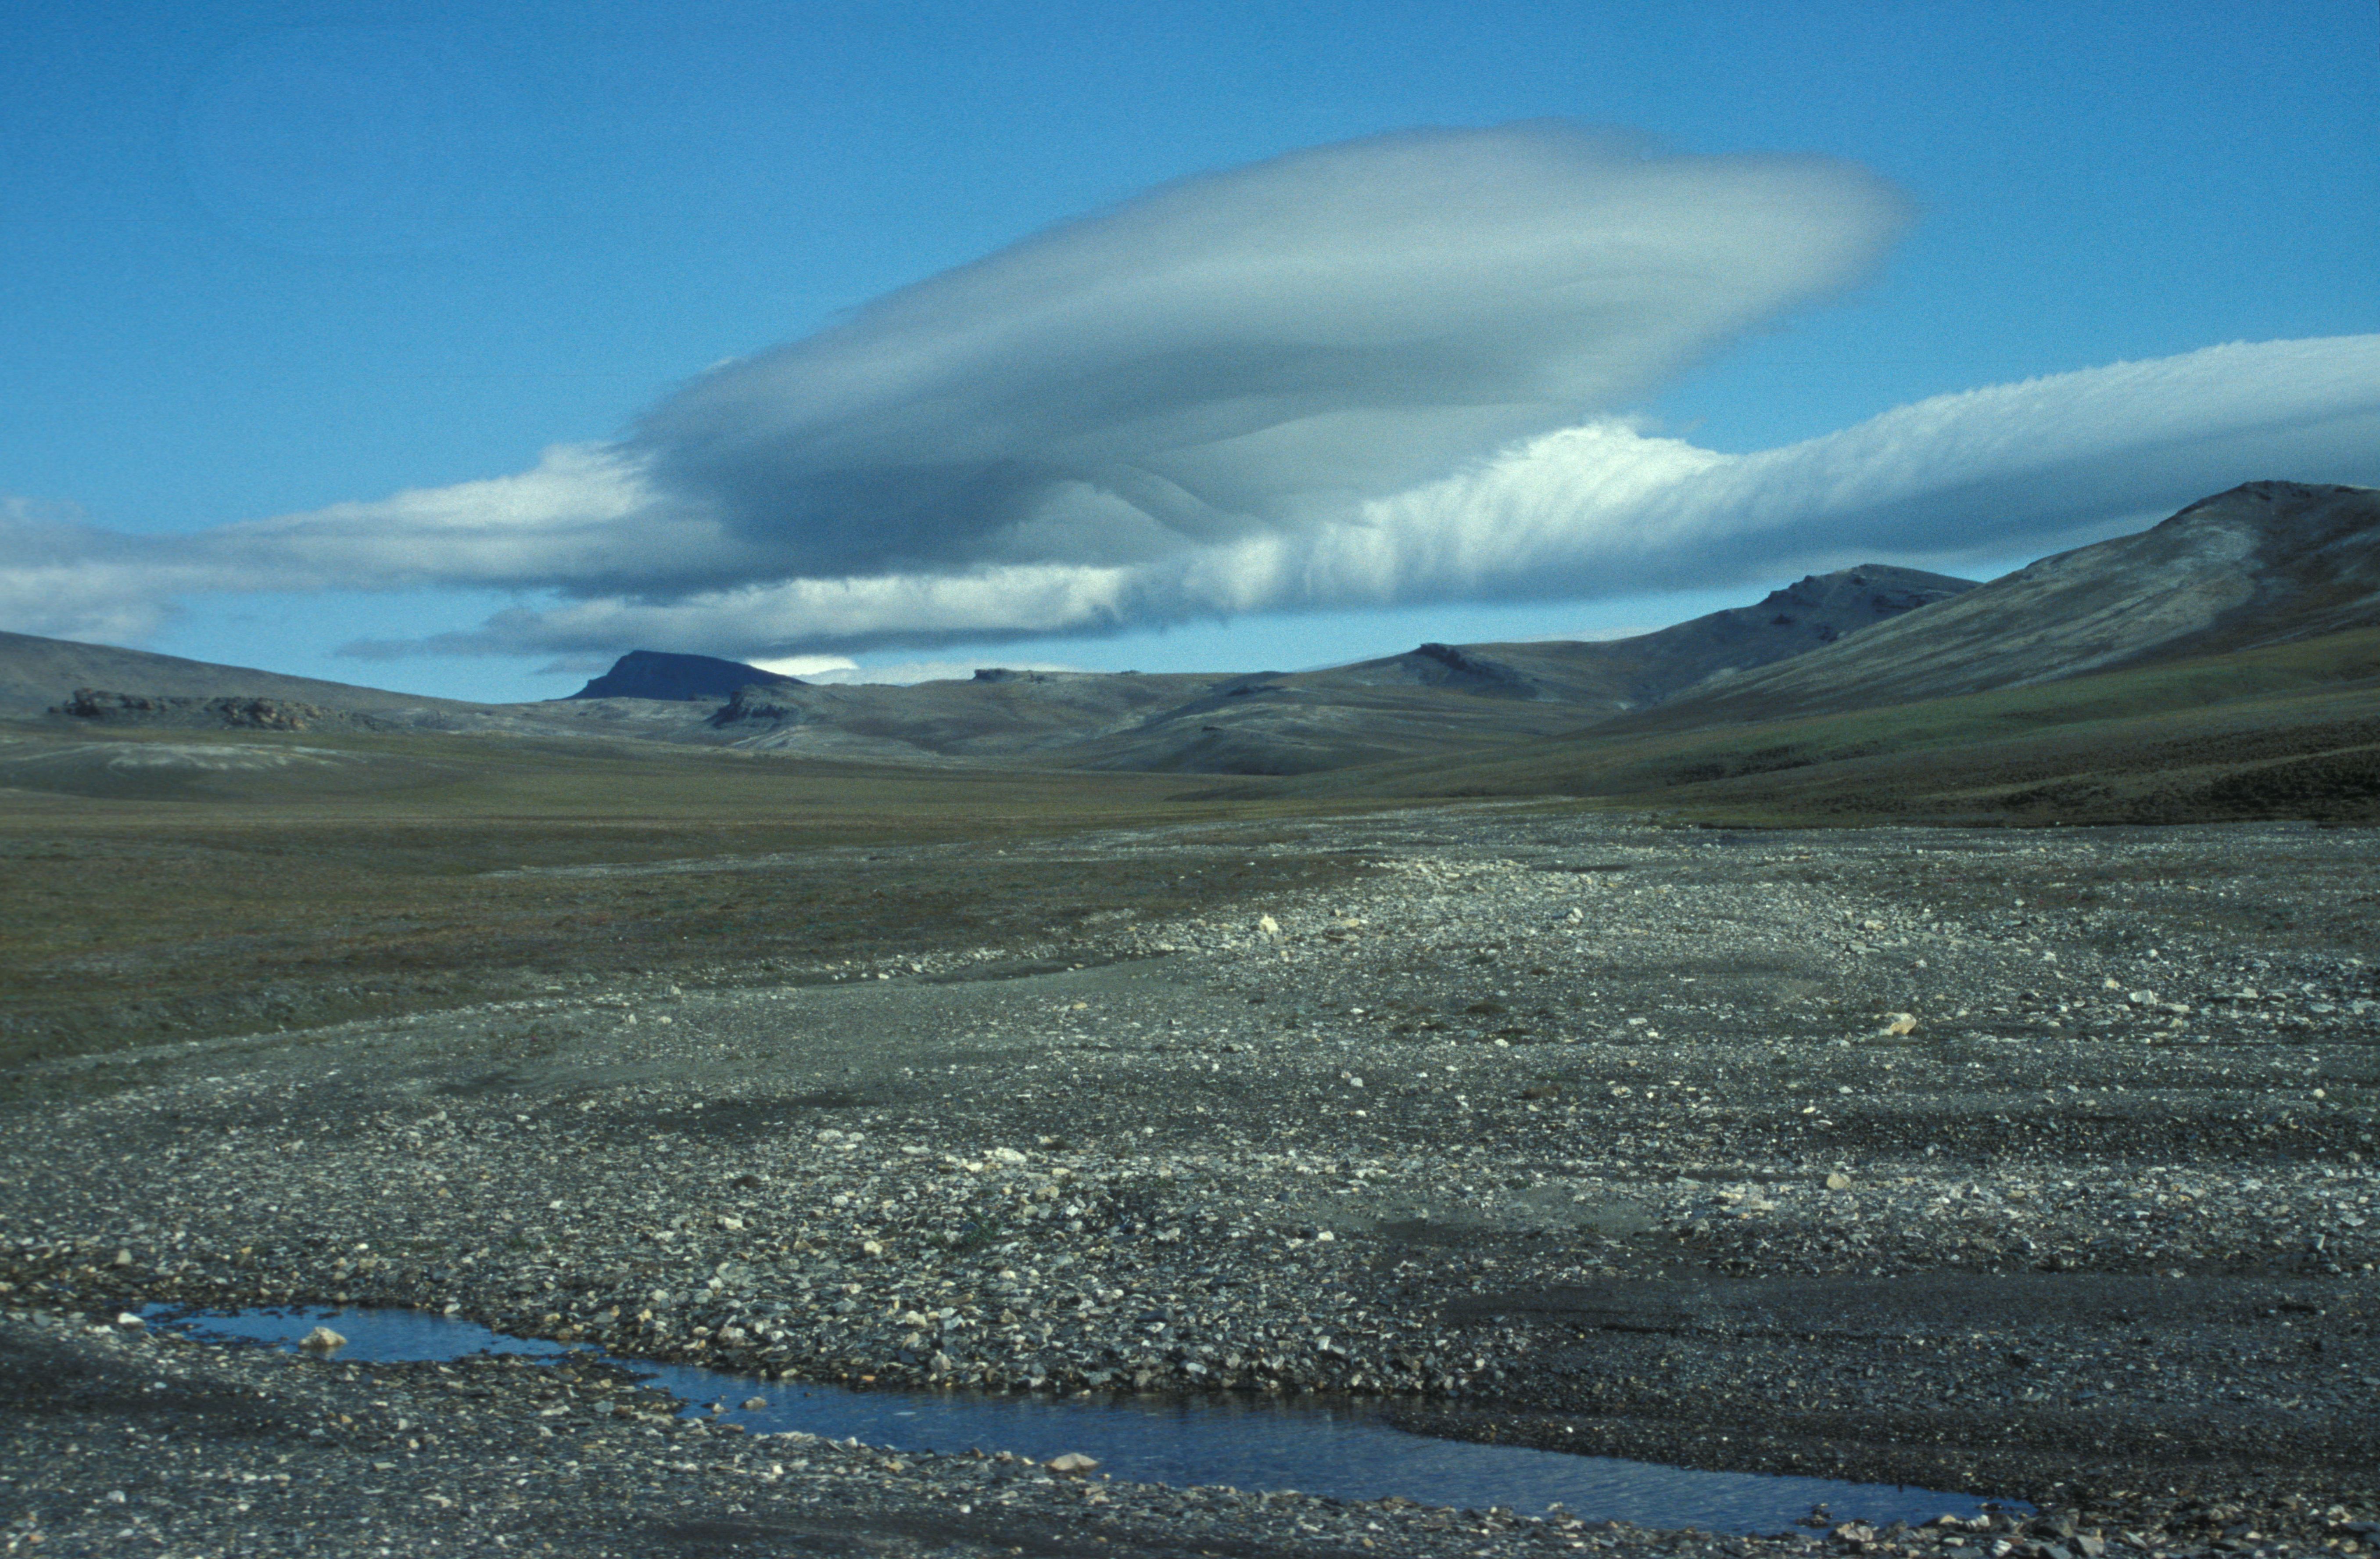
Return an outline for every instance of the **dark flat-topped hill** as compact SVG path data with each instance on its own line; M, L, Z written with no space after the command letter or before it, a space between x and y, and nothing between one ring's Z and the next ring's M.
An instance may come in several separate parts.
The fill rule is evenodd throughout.
M807 684L745 664L710 656L639 650L624 654L606 674L591 680L571 699L630 698L661 700L724 700L749 685L799 687Z

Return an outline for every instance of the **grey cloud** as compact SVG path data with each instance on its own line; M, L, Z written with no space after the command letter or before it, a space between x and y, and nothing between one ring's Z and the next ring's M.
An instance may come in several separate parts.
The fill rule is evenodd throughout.
M1544 122L1491 129L1414 131L1325 147L1168 186L883 298L819 335L714 369L646 415L625 448L664 500L716 518L729 533L778 553L789 576L825 578L1032 562L1123 563L1303 524L1626 401L1754 323L1863 274L1904 222L1903 201L1867 173L1820 159L1665 156L1628 138Z
M1748 327L1857 278L1902 222L1899 197L1856 168L1812 159L1682 157L1557 124L1384 136L1181 181L886 297L816 336L710 371L660 404L619 444L556 447L527 472L177 536L115 536L59 517L0 509L0 621L33 631L131 638L188 592L490 586L540 595L468 632L348 648L357 654L604 654L645 645L752 658L1081 634L1245 613L1455 600L1580 596L1752 579L1829 555L2020 546L2072 527L2161 510L2252 477L2380 483L2380 335L2240 345L1944 396L1788 448L1731 457L1648 433L1611 413Z
M2380 335L2226 346L2151 362L2119 364L1931 399L1815 440L1748 456L1727 456L1609 420L1554 432L1456 476L1351 506L1338 518L1293 531L1268 530L1132 565L1042 562L964 570L759 582L667 600L601 599L504 614L471 632L380 649L382 652L515 653L657 644L742 655L986 642L1257 612L1468 600L1584 597L1760 579L1846 554L1930 554L2045 544L2076 527L2130 518L2145 522L2205 493L2265 476L2380 486Z
M578 654L654 645L745 657L987 643L1262 612L1456 600L1584 597L1762 579L1858 554L1912 556L2046 547L2073 528L2152 518L2205 493L2262 476L2380 485L2380 335L2226 346L1942 396L1786 448L1730 457L1607 420L1540 435L1450 477L1345 505L1298 527L1274 527L1125 562L1068 558L824 578L757 577L724 588L605 591L586 588L589 573L645 556L658 574L735 546L695 521L655 523L657 504L635 472L604 449L557 449L534 472L325 513L173 538L113 536L60 515L0 506L0 620L22 630L101 639L136 637L185 592L572 579L578 587L544 609L514 608L467 632L348 648L358 654Z

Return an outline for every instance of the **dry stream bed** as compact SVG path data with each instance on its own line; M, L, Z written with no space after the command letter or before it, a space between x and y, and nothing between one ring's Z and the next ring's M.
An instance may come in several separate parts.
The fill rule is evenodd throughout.
M2380 1026L2371 934L2380 886L2365 833L2285 825L2131 830L1712 833L1512 809L1463 808L1279 830L1191 825L1011 846L1054 880L1123 859L1213 882L1311 858L1318 886L1213 896L1179 916L1075 920L996 946L881 945L798 969L723 965L671 980L560 975L520 1001L53 1063L0 1121L0 1370L18 1408L0 1423L0 1505L18 1550L55 1553L1350 1553L1876 1551L1959 1554L2369 1551L2380 1516L2380 1206L2374 1206ZM598 1362L377 1365L218 1350L112 1323L128 1308L301 1302L409 1306L538 1336L782 1380L979 1391L1357 1395L1431 1432L1702 1468L1909 1483L2037 1502L2030 1521L1683 1537L1606 1525L1591 1512L1460 1511L1053 1477L1027 1464L783 1441L672 1418ZM626 870L766 872L765 861Z

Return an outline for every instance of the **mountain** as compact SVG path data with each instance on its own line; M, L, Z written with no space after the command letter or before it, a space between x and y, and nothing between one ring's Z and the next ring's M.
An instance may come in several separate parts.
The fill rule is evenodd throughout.
M459 701L419 696L103 645L0 632L0 715L33 715L71 702L79 688L141 696L172 709L165 700L185 700L184 707L222 700L300 703L328 710L370 713L464 712L481 707Z
M2258 481L2192 504L2146 531L2047 557L2000 579L1789 661L1706 684L1634 724L1650 728L1847 711L2028 685L2162 662L2282 644L2380 624L2380 490Z
M1622 640L1425 645L1399 655L1316 671L1213 676L978 672L973 681L889 687L795 688L737 698L713 722L738 730L738 744L855 755L861 750L974 758L1023 758L1105 770L1282 775L1548 737L1661 700L1721 670L1767 665L1870 629L1875 624L1974 588L1973 581L1880 564L1803 579L1756 603Z
M576 697L513 706L462 703L92 645L0 633L0 786L110 797L298 796L430 783L465 749L337 739L340 730L485 733L526 738L521 752L629 751L735 762L702 747L871 763L1117 770L1237 776L1201 796L1354 801L1429 797L1563 796L1710 820L2141 822L2281 816L2380 821L2380 491L2259 481L2192 505L2145 532L2054 555L1987 585L1875 565L1807 579L1750 604L1625 639L1421 646L1396 656L1300 673L1136 675L982 670L972 679L898 686L813 686L714 657L634 652ZM254 733L195 742L110 725Z
M1055 766L1074 766L1082 744L1135 724L1196 695L1218 680L1211 673L1159 675L1025 672L986 667L969 680L941 680L911 685L779 686L744 691L709 717L711 736L743 748L833 756L975 761L1034 761Z
M1423 646L1397 656L1303 673L1138 675L979 670L972 680L902 685L814 686L728 659L650 651L633 651L570 697L528 704L479 706L16 634L0 639L0 708L28 715L54 710L93 723L187 728L311 729L388 726L697 744L867 761L1030 762L1090 769L1281 775L1476 749L1551 737L1656 703L1719 672L1768 665L1872 630L1875 625L1973 589L1972 581L1877 565L1803 579L1758 602L1628 639Z
M1871 563L1831 574L1808 576L1749 606L1722 610L1653 632L1612 640L1512 642L1451 646L1427 643L1404 654L1284 679L1293 685L1318 688L1404 682L1493 696L1528 698L1623 710L1658 702L1718 673L1755 668L1804 654L1893 617L1977 588L1974 580Z
M2197 502L2146 531L2070 552L1763 669L1716 676L1669 699L1556 738L1293 779L1264 793L1320 799L1561 795L1706 821L2159 822L2280 817L2380 822L2380 491L2264 481Z
M803 687L804 683L741 663L697 654L638 651L622 655L606 674L588 682L572 699L631 698L662 700L726 700L747 686Z
M1710 823L1927 822L2143 823L2284 817L2380 822L2380 628L2357 628L2291 642L2146 663L2087 675L1890 705L1723 723L1662 723L1658 709L1563 737L1193 793L1184 799L1232 797L1349 802L1448 798L1568 798Z
M1226 680L1197 699L1089 745L1081 761L1099 767L1284 775L1432 752L1466 753L1484 745L1548 737L1660 701L1718 672L1770 664L1837 641L1892 617L1975 588L1973 581L1882 565L1867 565L1788 585L1752 606L1724 610L1648 634L1613 640L1424 645L1400 655L1301 674L1262 674Z

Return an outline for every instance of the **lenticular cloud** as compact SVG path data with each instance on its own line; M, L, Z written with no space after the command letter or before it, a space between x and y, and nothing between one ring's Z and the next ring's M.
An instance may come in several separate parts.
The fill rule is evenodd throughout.
M1307 524L1637 396L1749 324L1852 281L1900 227L1902 202L1871 176L1843 164L1807 159L1658 156L1633 141L1548 124L1486 130L1413 132L1330 146L1174 184L880 299L832 331L716 369L649 413L625 447L667 500L711 514L733 535L779 548L790 572L827 579L1027 563L1116 564Z
M124 537L51 513L0 506L0 619L30 631L119 637L193 591L495 586L543 594L469 632L349 649L358 654L604 652L651 646L752 659L1099 631L1252 611L1597 594L1752 578L1831 552L1924 553L2019 544L2076 526L2155 513L2252 477L2380 483L2380 336L2235 345L1940 396L1781 450L1728 456L1642 431L1623 409L1746 329L1856 281L1904 222L1900 197L1858 168L1816 159L1666 156L1621 137L1538 124L1376 137L1180 181L887 296L814 336L715 367L653 408L617 443L556 447L528 472L179 536Z
M2380 335L2223 346L2155 361L2119 364L1934 398L1815 440L1748 455L1724 455L1608 420L1540 435L1451 477L1360 503L1311 525L1271 528L1133 563L1053 561L755 582L666 599L608 597L501 615L476 630L400 648L457 653L589 652L666 642L722 652L789 642L809 649L986 642L1271 610L1596 596L1685 584L1749 581L1852 554L1941 554L2053 542L2075 528L2125 518L2145 524L2203 495L2263 476L2380 485Z

